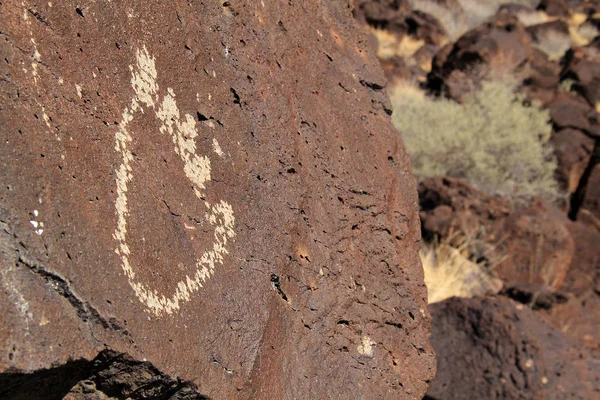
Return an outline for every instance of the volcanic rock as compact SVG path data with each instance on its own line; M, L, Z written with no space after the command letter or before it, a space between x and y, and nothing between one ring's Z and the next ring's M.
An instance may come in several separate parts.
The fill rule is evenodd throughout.
M565 0L541 0L537 10L541 10L547 13L548 15L558 17L567 17L569 14L569 8Z
M543 321L540 316L524 305L502 297L482 298L453 298L430 306L434 324L431 339L438 358L438 372L425 399L596 399L600 397L600 371L597 367L597 362L585 348L578 346L560 332Z
M573 193L576 191L582 176L589 164L592 154L594 146L594 140L586 135L580 130L570 128L566 128L554 133L551 139L555 154L557 158L558 166L556 173L557 179L562 188L569 193Z
M445 177L424 179L418 187L421 210L420 214L423 236L428 240L456 235L464 237L471 246L472 253L492 266L497 277L508 283L522 282L543 284L552 289L557 288L563 281L570 265L574 252L574 242L567 226L569 222L564 212L543 201L535 201L527 207L512 211L503 199L491 196L474 189L462 180Z
M467 93L473 90L481 80L491 75L496 77L511 73L519 80L529 79L529 61L532 56L532 43L530 35L516 17L503 9L491 21L465 34L454 43L448 45L437 54L433 61L432 71L429 75L429 84L432 89L458 101Z
M563 93L555 98L549 105L550 116L554 125L558 128L575 128L594 138L600 138L600 121L598 118L598 114L585 100L578 96L573 96L569 94Z
M364 35L352 18L351 2L333 1L121 2L61 2L25 3L10 0L1 4L0 122L2 184L0 190L0 344L0 396L26 394L29 386L40 384L39 373L60 376L58 369L77 363L85 370L69 390L82 394L88 380L102 390L89 364L107 350L153 367L141 369L161 382L184 382L197 387L196 394L218 399L367 398L421 398L434 374L434 355L427 339L430 327L423 276L417 253L420 236L415 185L404 148L390 121L385 79ZM117 386L113 397L134 397Z
M408 1L404 0L359 0L355 2L355 7L353 13L356 19L362 24L366 25L379 29L384 29L390 32L403 35L409 35L415 40L423 40L425 43L439 45L446 40L446 35L439 21L430 15L416 10L411 10Z

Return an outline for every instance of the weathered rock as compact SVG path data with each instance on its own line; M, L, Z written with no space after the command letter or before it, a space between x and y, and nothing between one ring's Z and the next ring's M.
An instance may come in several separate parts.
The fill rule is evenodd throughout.
M557 19L551 21L530 26L526 28L527 32L531 34L533 40L538 41L543 40L548 37L552 34L568 36L569 34L569 25L563 20Z
M523 81L530 77L529 61L532 56L533 49L530 35L516 17L508 12L502 10L489 22L465 34L453 44L442 49L436 56L433 61L432 71L429 75L429 84L432 89L454 99L461 100L464 95L472 91L482 79L492 76L502 76L508 73L512 74L519 80Z
M598 118L598 113L583 99L577 96L573 96L569 94L563 93L557 96L549 105L550 116L555 127L562 129L567 128L574 128L579 130L594 138L600 138L600 122Z
M569 193L574 193L578 186L581 178L590 161L595 141L579 130L570 128L566 128L554 133L551 139L558 164L556 175L561 187Z
M584 220L588 220L596 229L600 229L600 139L597 139L595 150L596 155L593 158L592 165L588 165L589 172L589 179L585 182L581 182L585 187L582 197L581 206L577 214L577 218L581 218ZM577 202L579 200L574 198L573 202ZM574 196L575 198L577 193L576 192Z
M384 1L362 0L357 2L354 11L354 17L370 31L380 34L385 40L377 47L387 49L378 53L386 78L392 83L397 80L404 80L425 82L427 73L431 70L431 63L436 51L447 41L447 36L440 22L430 15L417 10L410 10L408 2L402 1ZM382 53L393 53L382 57Z
M416 10L411 10L408 1L404 0L359 0L355 2L354 16L360 23L401 35L409 35L415 40L423 40L425 43L439 45L446 40L446 35L439 21L430 15Z
M549 288L555 289L561 284L570 266L574 251L574 242L567 228L568 220L565 214L551 205L537 200L527 207L511 211L504 199L492 197L476 190L460 179L446 178L429 178L422 181L418 187L421 210L420 215L422 223L423 236L428 240L436 237L445 238L452 234L464 235L473 245L472 253L494 265L494 272L499 278L508 283L524 282L545 284Z
M425 391L434 372L434 356L428 342L429 318L417 248L420 237L415 188L406 153L390 121L384 77L365 37L351 17L351 5L344 1L234 1L214 3L110 2L77 3L71 0L30 5L12 0L1 4L0 120L2 185L0 191L0 319L0 371L4 383L32 374L77 360L88 363L106 348L152 364L162 374L198 385L198 392L215 399L348 398L419 398Z
M454 298L432 305L433 328L431 337L438 359L438 372L426 397L432 399L600 399L600 371L597 367L597 361L583 348L572 342L559 331L546 324L538 315L527 307L502 297L484 298Z
M565 0L541 0L539 6L538 4L538 9L543 11L547 13L548 15L558 17L567 17L569 14L569 8Z
M557 288L564 280L572 261L575 249L575 245L567 226L569 222L566 215L555 207L545 202L535 201L531 206L515 211L494 227L494 231L502 244L506 258L496 266L495 271L505 282L518 282L539 283L553 289Z
M550 291L546 285L538 283L516 282L504 287L500 292L501 295L511 298L515 301L526 305L534 310L546 310L550 309L557 304L561 304L567 302L567 297L562 293Z
M585 223L587 215L583 214L579 221L570 223L568 227L573 237L576 246L573 261L565 279L559 288L560 291L567 294L567 301L553 304L551 308L544 310L541 315L557 329L576 341L582 344L594 352L596 357L600 357L600 254L598 250L600 246L600 226Z
M355 2L353 12L354 17L362 23L380 27L387 27L392 20L397 21L402 20L405 14L410 11L408 0L359 0Z
M199 400L208 398L199 394L196 386L189 382L184 382L164 375L149 362L136 360L126 354L121 354L108 350L104 350L92 360L77 360L69 361L63 365L30 373L0 374L0 386L4 389L2 396L14 400L47 399L88 400L106 400L118 398L141 400L169 399L186 400Z

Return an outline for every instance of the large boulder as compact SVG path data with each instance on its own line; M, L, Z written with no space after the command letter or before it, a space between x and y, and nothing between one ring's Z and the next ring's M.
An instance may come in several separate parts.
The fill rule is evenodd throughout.
M531 77L534 72L531 64L534 54L530 35L516 17L505 10L501 10L492 20L465 34L454 43L449 43L437 53L434 58L428 84L435 92L442 93L446 96L460 101L477 87L483 79L501 77L507 74L513 74L518 81L522 81Z
M518 282L539 283L551 289L556 289L563 281L571 264L575 250L575 244L568 228L569 220L563 212L551 204L537 199L527 206L519 209L511 209L504 199L490 196L473 188L462 180L448 177L435 177L424 179L419 185L420 214L423 235L427 240L444 239L455 236L464 242L460 246L466 246L466 251L478 262L483 262L493 269L494 274L505 282L513 284Z
M597 366L597 360L584 348L574 343L560 331L550 326L537 314L526 306L502 297L482 298L454 298L432 305L431 310L434 322L431 339L438 357L438 372L427 395L427 399L595 399L600 398L600 371Z
M163 382L186 382L180 391L196 385L198 393L217 399L368 398L420 398L434 373L434 355L428 341L430 322L418 252L420 236L415 185L401 140L390 122L385 80L347 1L320 1L136 2L44 2L33 5L12 0L1 4L0 124L2 184L0 190L0 396L27 397L33 385L43 385L42 398L83 395L87 386L103 391L94 361L119 356L119 363ZM76 361L90 370L69 388L58 369L73 366ZM114 385L109 397L133 396ZM112 381L147 382L119 376L118 370ZM53 391L55 381L38 377L56 376L62 391Z

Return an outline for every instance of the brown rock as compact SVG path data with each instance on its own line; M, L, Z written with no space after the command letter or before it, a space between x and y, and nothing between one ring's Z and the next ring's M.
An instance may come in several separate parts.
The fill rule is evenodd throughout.
M111 400L119 397L140 400L168 399L187 400L197 400L208 399L198 393L198 388L190 382L184 382L165 375L155 368L151 363L136 360L126 354L121 354L108 350L104 350L92 360L72 360L61 366L28 374L19 373L5 374L0 374L0 387L9 389L2 393L4 398L15 400L46 399L87 400Z
M551 205L538 201L525 208L511 211L506 202L501 199L489 196L472 188L462 180L447 178L431 178L423 180L418 187L421 210L422 231L425 239L445 238L454 233L462 234L474 243L473 253L482 261L486 261L494 265L494 271L497 276L507 283L525 282L530 283L541 283L552 289L556 288L563 280L571 263L574 251L574 242L567 228L568 220L565 214Z
M547 324L534 312L527 307L502 297L485 298L454 298L432 305L433 329L431 339L438 358L438 372L426 397L431 399L598 399L600 395L600 373L595 359L584 349Z
M562 282L571 264L574 252L574 242L567 228L568 219L564 213L549 204L541 202L536 202L529 207L514 212L494 227L497 237L502 237L501 241L506 256L505 260L498 264L495 269L498 276L507 282L517 282L540 283L555 290Z
M416 65L409 66L405 59L398 56L387 59L380 59L380 63L388 83L388 87L392 87L399 81L426 81L426 72Z
M570 193L574 193L578 186L581 178L590 161L595 141L579 130L570 128L566 128L554 133L551 139L555 154L557 158L558 166L556 173L557 179L563 189Z
M446 35L439 21L428 14L418 11L414 11L410 9L408 1L388 0L359 0L355 2L354 15L357 20L361 23L379 29L384 29L393 33L400 34L401 36L408 35L414 40L422 40L427 44L439 45L446 40Z
M564 293L554 292L550 291L546 285L538 283L516 282L504 286L500 293L502 295L510 298L529 307L534 310L547 310L559 304L565 303L568 299Z
M502 199L490 196L473 188L462 180L448 177L425 178L418 187L423 236L428 240L436 236L445 237L454 230L460 231L470 236L476 235L480 231L490 231L495 222L503 219L511 213L508 204Z
M561 67L557 62L551 61L545 53L532 45L548 34L570 35L567 23L559 20L524 28L515 15L520 8L515 5L508 5L501 8L493 20L466 34L453 44L448 44L437 53L432 64L432 71L428 77L428 85L435 92L460 101L464 95L479 87L482 79L500 79L506 76L513 78L523 85L523 90L530 99L535 99L546 105L554 99L560 83Z
M585 221L589 221L596 229L600 229L600 189L598 188L600 180L600 138L596 138L590 159L579 180L577 188L570 199L569 217L573 220L577 220L581 215L585 215Z
M589 180L586 187L584 199L577 217L587 221L594 227L600 231L600 160L598 160L591 172Z
M567 301L558 303L543 311L541 315L557 329L564 333L572 339L580 343L593 351L596 357L600 356L600 254L598 250L600 246L600 227L584 223L585 215L583 215L580 221L570 223L568 227L573 237L576 246L573 261L565 279L559 288L560 291L567 294Z
M598 49L595 48L600 41L592 43L584 48L573 50L568 52L566 57L565 66L560 75L565 79L571 79L576 81L572 86L572 90L581 95L588 103L593 108L597 110L597 105L600 104L600 58L598 55Z
M216 399L367 398L420 398L434 372L434 356L428 342L429 318L426 309L426 292L417 252L420 236L414 184L407 157L396 131L391 126L384 78L364 35L351 19L351 5L345 1L316 2L238 1L213 3L119 2L44 2L34 6L12 0L1 4L0 131L1 135L0 242L0 344L1 397L37 382L21 378L77 360L88 364L106 348L139 361L148 360L160 375L196 384L200 393Z
M532 49L531 57L529 61L531 70L530 75L526 83L528 88L548 89L552 90L556 89L560 82L560 66L556 63L550 62L544 53L537 49Z
M575 242L576 248L571 269L561 287L562 290L568 291L579 295L591 290L600 293L600 253L598 250L600 247L600 227L592 224L587 224L581 221L572 222L567 225Z
M390 21L398 20L402 20L405 14L410 11L408 0L358 0L354 2L353 16L361 23L383 28L390 24Z
M549 16L564 17L568 17L569 13L569 8L565 0L541 0L538 6L538 10L545 11Z
M574 128L585 132L588 136L600 138L600 122L598 119L598 114L592 107L579 97L564 93L561 93L548 105L552 121L557 128Z
M563 20L557 19L555 20L530 26L525 29L531 34L533 40L537 41L546 36L550 34L569 35L569 25Z
M525 28L516 17L506 11L500 11L493 20L465 34L451 46L451 50L443 49L437 54L434 60L432 71L429 75L429 86L449 97L459 100L467 93L473 90L483 78L491 76L502 76L508 73L515 75L520 80L526 80L529 76L529 61L532 56L531 38Z

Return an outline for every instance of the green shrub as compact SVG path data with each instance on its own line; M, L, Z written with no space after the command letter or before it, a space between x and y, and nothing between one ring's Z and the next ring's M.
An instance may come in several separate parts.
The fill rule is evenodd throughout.
M514 93L514 86L504 81L482 82L482 88L466 97L464 104L444 99L433 99L424 95L419 89L408 85L398 85L391 96L394 111L392 118L394 124L401 134L412 160L414 173L418 179L433 176L450 176L464 179L478 189L493 195L500 195L518 205L538 195L554 200L558 195L558 186L554 179L556 162L548 142L551 132L548 112L533 105L526 105L522 96Z

